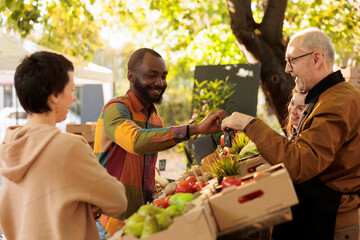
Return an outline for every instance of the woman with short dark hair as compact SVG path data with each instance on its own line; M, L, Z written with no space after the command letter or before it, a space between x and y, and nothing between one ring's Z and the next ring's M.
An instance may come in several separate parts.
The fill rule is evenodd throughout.
M112 216L121 214L127 208L127 201L123 185L113 177L101 166L84 138L80 136L63 132L56 128L56 123L65 120L69 108L75 99L74 93L73 64L63 56L48 52L37 52L25 58L15 71L15 87L20 103L28 114L28 122L23 126L17 126L9 127L3 142L0 146L0 173L3 177L0 196L0 224L7 240L22 239L73 239L80 240L99 239L94 217L102 212Z

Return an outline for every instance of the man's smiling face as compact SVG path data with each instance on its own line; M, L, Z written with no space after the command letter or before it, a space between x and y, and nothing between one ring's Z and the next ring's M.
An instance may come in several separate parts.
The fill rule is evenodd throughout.
M164 60L161 58L148 53L146 53L139 67L136 68L134 76L133 85L133 90L135 94L143 103L145 102L149 104L152 103L161 103L163 94L167 86L166 78L168 72Z

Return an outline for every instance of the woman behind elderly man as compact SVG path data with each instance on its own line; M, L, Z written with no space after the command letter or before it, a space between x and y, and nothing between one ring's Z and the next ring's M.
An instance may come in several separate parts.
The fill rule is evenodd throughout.
M9 127L3 142L0 146L0 173L3 177L0 195L0 224L7 240L24 239L73 239L80 240L99 239L94 217L101 212L114 216L123 212L127 206L127 201L123 185L113 177L107 174L106 170L100 165L93 153L91 148L83 137L63 132L56 128L56 123L65 120L69 108L75 99L74 95L73 64L63 56L48 52L37 52L25 58L15 71L15 86L18 98L22 106L28 114L28 122L23 126L17 126Z
M289 140L289 141L293 141L296 134L297 127L299 123L300 118L305 107L305 99L306 93L300 92L298 91L294 88L292 92L292 97L288 105L287 110L288 110L288 114L285 120L285 128L286 134Z

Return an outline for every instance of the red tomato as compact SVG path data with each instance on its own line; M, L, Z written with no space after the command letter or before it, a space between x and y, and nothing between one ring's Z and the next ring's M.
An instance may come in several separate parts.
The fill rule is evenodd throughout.
M193 184L191 182L184 180L186 181L182 181L177 184L176 188L175 193L181 193L179 192L186 193L193 193Z
M166 208L169 206L168 200L166 198L162 198L162 199L155 200L154 202L155 206L159 207Z
M195 176L190 176L188 177L187 177L185 181L189 182L193 187L197 181L197 180Z
M226 146L225 145L224 135L221 135L220 139L220 143L222 146Z
M166 201L169 202L170 198L174 195L169 195L165 197Z
M224 189L228 187L233 185L238 186L240 186L242 183L242 179L240 177L232 176L227 176L223 178L222 183L222 189Z
M205 182L196 182L194 186L194 190L193 188L194 193L197 192L201 191L202 188L206 186Z

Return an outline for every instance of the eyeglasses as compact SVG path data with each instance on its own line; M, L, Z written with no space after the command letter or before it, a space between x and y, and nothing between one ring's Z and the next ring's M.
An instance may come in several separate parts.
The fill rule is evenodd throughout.
M285 59L285 60L293 70L293 61L300 58L313 54L315 51L309 53L296 57L295 57L291 59L289 58Z

